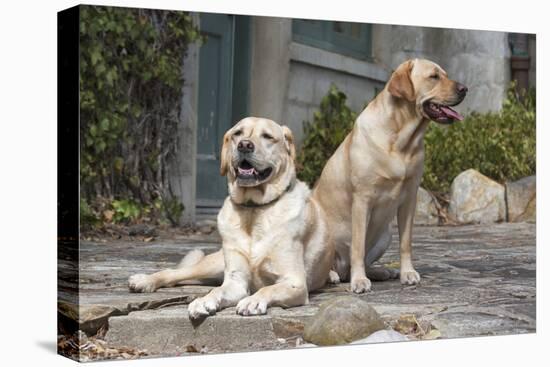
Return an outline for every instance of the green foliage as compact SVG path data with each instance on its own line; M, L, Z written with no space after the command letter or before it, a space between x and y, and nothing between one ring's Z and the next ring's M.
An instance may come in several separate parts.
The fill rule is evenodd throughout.
M535 90L518 95L512 85L509 90L501 110L497 112L480 114L474 112L462 121L447 127L431 124L425 138L425 168L422 185L429 190L440 192L448 192L453 179L461 172L469 168L473 168L497 181L501 182L518 179L522 177L535 174L536 168L536 117Z
M98 218L85 199L81 198L80 199L80 205L79 209L80 213L80 223L84 226L88 227L97 225L99 223L99 219Z
M136 220L140 216L141 212L140 205L134 201L125 199L123 200L112 200L112 206L114 214L112 219L114 223L128 223Z
M315 111L313 122L304 121L304 141L300 152L297 158L298 168L298 178L312 186L319 177L326 162L334 152L352 128L357 115L346 104L346 95L338 89L335 85L332 84L327 94L322 100L320 106L320 111Z
M453 179L464 170L473 168L497 181L515 180L536 173L536 117L535 90L518 95L512 85L500 111L482 114L473 112L464 121L455 123L450 126L442 126L431 122L425 137L425 166L422 186L432 191L441 192L448 192ZM320 175L326 162L352 128L357 115L346 106L346 96L333 85L321 102L320 111L315 113L313 122L304 122L304 130L305 134L303 146L298 156L298 177L312 186Z
M175 155L177 144L177 128L181 106L183 79L182 62L189 43L200 40L200 35L189 14L184 12L93 6L82 6L80 16L80 141L81 146L80 171L82 195L92 202L98 197L116 198L123 199L118 203L135 201L143 205L151 205L156 198L167 200L172 197L166 172L168 161Z
M165 218L173 225L177 225L179 219L183 213L184 209L183 204L179 201L175 199L168 199L161 201L161 210Z

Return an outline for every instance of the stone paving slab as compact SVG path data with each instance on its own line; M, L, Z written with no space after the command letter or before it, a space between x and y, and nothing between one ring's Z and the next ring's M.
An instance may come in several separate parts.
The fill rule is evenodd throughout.
M172 266L190 249L200 248L210 253L220 247L217 239L211 236L206 240L202 238L180 238L142 243L119 241L106 243L82 242L80 257L80 313L73 309L73 316L80 314L81 328L91 333L108 322L108 331L105 338L110 343L148 350L153 355L179 355L190 349L223 352L284 348L293 347L302 335L304 322L316 312L320 303L330 298L348 294L349 283L327 287L310 295L310 303L305 306L288 309L272 308L267 316L245 317L236 315L234 308L227 309L199 325L192 325L188 318L186 305L193 299L207 292L211 287L194 285L160 290L151 294L130 294L126 282L129 275L139 272L150 272ZM536 332L536 256L535 245L536 226L530 223L504 223L487 225L428 227L417 226L414 231L413 250L415 265L422 277L420 286L402 286L399 281L373 282L372 292L358 296L372 304L388 323L405 314L414 314L418 320L429 322L440 331L443 338L490 335L500 335ZM393 244L380 262L395 267L399 258L397 236L394 232ZM60 304L63 310L71 309L72 299L68 288Z

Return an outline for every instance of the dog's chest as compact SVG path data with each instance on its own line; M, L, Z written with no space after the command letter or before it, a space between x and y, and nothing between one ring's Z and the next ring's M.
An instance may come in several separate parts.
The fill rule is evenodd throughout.
M252 287L258 289L265 286L274 284L278 278L284 275L281 269L290 264L282 264L281 256L287 256L295 251L293 247L294 243L292 239L302 231L303 224L295 218L300 216L293 212L297 209L295 208L288 208L288 210L279 210L257 217L255 222L251 227L248 250L249 269L251 273Z

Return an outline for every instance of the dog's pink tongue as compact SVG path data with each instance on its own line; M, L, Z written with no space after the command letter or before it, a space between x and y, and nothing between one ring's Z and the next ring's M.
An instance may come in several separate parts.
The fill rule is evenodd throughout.
M441 106L440 109L444 112L446 116L452 118L456 120L462 121L464 118L461 114L449 107L445 106Z

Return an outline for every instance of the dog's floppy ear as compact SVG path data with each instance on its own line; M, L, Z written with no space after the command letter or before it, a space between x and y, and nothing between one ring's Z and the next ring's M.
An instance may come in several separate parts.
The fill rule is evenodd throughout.
M400 65L393 73L388 84L388 90L392 96L405 99L411 102L415 101L415 94L414 87L411 80L410 76L413 66L413 60L408 60Z
M288 127L283 125L282 128L285 141L285 146L292 160L294 161L296 156L295 144L294 137L292 132Z
M226 132L223 138L223 140L220 157L221 162L220 167L220 172L221 176L225 176L227 173L230 167L231 158L230 157L230 149L231 143L230 145L231 132L232 128L230 130Z

